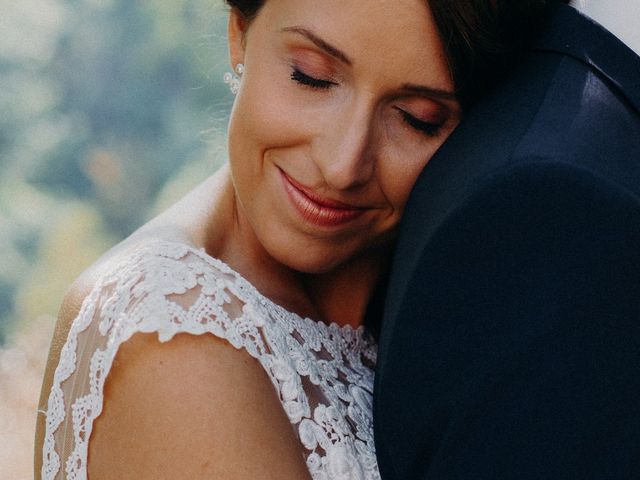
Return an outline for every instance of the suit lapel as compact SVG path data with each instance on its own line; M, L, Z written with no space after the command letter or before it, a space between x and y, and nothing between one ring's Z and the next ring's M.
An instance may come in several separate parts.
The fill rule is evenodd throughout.
M558 53L572 57L588 65L611 85L638 112L640 112L640 57L611 33L597 23L568 6L562 5L552 5L550 14L543 25L539 36L534 40L532 48L535 51L545 51Z

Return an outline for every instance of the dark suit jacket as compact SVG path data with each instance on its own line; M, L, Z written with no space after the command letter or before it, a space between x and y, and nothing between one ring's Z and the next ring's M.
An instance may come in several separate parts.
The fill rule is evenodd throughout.
M383 480L526 479L640 479L640 58L609 33L567 6L554 6L531 50L505 81L474 108L423 171L407 207L391 274L382 325L374 399L374 423L377 453Z

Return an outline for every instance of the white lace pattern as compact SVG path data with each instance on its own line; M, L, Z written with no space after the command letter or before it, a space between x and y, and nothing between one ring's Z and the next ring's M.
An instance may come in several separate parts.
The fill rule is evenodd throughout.
M260 294L252 285L222 262L186 245L162 241L150 244L136 251L109 274L104 276L85 300L64 344L49 397L43 451L42 479L46 480L71 479L86 479L88 449L93 423L102 411L104 385L119 347L136 333L157 333L160 341L167 342L177 333L203 334L210 333L227 341L237 349L243 349L258 360L271 379L282 405L303 447L306 463L314 480L342 479L359 480L379 479L373 440L372 413L373 368L376 357L376 345L363 328L340 327L303 318L278 306Z

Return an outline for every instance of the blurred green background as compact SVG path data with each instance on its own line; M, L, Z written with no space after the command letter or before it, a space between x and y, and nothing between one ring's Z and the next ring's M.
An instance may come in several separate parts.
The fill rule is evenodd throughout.
M20 2L3 0L0 21L0 219L0 343L17 322L27 321L41 314L55 313L62 291L82 268L110 245L130 233L172 198L179 183L194 183L210 173L221 154L230 96L220 78L227 65L224 33L226 13L221 0L24 0Z
M225 131L232 97L221 78L228 68L225 33L227 11L221 0L0 0L0 261L0 453L0 479L30 478L23 457L30 459L29 442L32 435L40 377L55 316L64 292L73 279L103 252L212 173L225 159ZM25 408L25 425L19 410Z

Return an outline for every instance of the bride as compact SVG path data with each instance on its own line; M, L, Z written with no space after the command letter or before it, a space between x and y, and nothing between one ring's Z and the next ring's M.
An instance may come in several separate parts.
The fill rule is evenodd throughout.
M428 3L422 0L270 0L266 1L231 1L228 29L229 55L236 76L226 78L236 96L228 132L229 164L178 203L109 252L74 283L63 304L45 376L37 436L36 475L46 479L75 478L197 479L202 478L275 478L280 479L379 478L373 442L371 407L376 344L361 322L376 284L387 268L393 238L412 185L425 164L459 122L462 109L458 87Z

